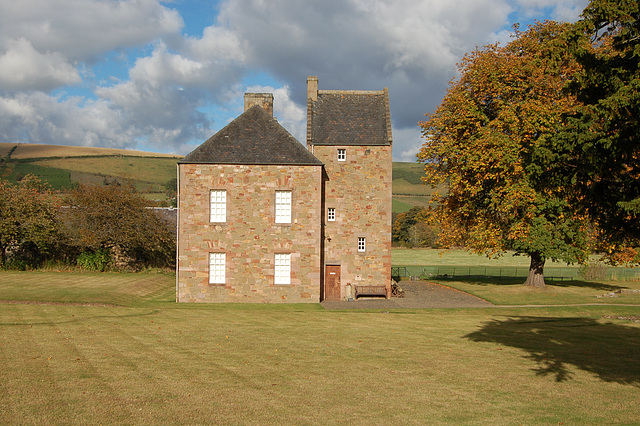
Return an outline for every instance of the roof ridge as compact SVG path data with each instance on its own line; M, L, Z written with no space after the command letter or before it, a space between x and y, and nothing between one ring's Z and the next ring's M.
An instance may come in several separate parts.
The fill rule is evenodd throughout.
M318 90L318 94L360 94L367 95L371 94L382 95L384 94L384 90L370 90L366 91L358 90Z

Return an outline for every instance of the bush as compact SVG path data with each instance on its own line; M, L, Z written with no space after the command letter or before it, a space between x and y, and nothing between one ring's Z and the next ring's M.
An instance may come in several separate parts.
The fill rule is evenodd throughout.
M112 263L112 258L110 252L107 250L98 250L94 252L84 251L78 256L77 261L77 265L81 268L88 271L99 272L103 272L109 268Z
M607 270L606 266L601 263L590 263L580 267L578 274L582 279L589 280L604 280L606 277Z
M65 209L63 216L64 230L70 241L84 252L97 254L106 250L112 262L111 266L117 269L129 269L138 270L144 267L173 267L175 263L175 232L171 224L163 220L151 209L146 208L148 200L141 196L130 183L104 186L80 185L71 192L66 200L69 208Z
M0 265L16 261L18 265L23 263L28 266L36 266L57 250L62 240L56 220L56 202L48 186L32 175L28 175L16 186L0 179Z
M28 263L21 259L15 258L11 258L11 259L7 261L2 265L2 269L7 270L25 271L30 268L29 267Z

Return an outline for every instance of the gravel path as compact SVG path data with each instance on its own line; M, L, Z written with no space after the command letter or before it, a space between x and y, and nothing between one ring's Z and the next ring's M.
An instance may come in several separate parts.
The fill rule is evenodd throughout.
M399 298L393 297L386 300L382 298L364 297L352 302L344 301L325 301L321 303L324 308L330 310L357 309L409 309L432 308L457 308L490 307L495 305L482 299L464 292L443 285L420 281L414 282L404 281L399 284L405 292L405 298Z

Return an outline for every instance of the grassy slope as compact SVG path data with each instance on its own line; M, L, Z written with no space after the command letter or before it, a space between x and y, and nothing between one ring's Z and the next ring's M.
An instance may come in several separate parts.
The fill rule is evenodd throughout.
M13 181L18 177L33 173L48 181L56 189L68 188L73 182L100 184L106 179L131 179L140 191L150 193L162 193L165 189L164 184L175 176L176 161L179 157L163 154L115 149L29 144L19 144L12 154L11 161L1 171L1 178ZM425 169L423 164L393 162L393 212L404 212L415 206L428 206L433 190L420 182ZM4 157L17 144L7 143L0 143L0 157Z
M174 278L168 275L41 273L0 272L0 300L16 292L27 298L47 292L43 299L123 304L119 307L70 305L0 304L0 424L122 423L325 424L420 424L424 423L525 424L637 423L637 402L640 398L640 365L636 360L640 345L640 324L602 317L640 314L640 308L613 306L565 308L498 308L467 310L411 310L399 312L325 311L318 305L176 305L173 301Z
M421 179L424 175L424 164L413 163L393 162L393 211L399 213L406 211L415 206L427 207L434 191L430 186L424 185Z
M116 156L157 157L178 158L171 154L161 154L149 152L120 149L74 146L51 145L43 144L27 144L5 143L0 143L0 157L4 157L14 146L17 146L10 158L17 159L44 158L49 157L68 157L91 156L103 156L107 155Z
M100 184L107 180L131 180L142 193L162 193L166 190L165 183L175 177L177 156L144 152L115 149L84 147L75 147L29 144L18 145L11 155L11 161L0 170L0 177L12 181L30 172L49 182L54 189L65 189L75 182L96 184ZM0 157L5 157L16 144L0 144Z

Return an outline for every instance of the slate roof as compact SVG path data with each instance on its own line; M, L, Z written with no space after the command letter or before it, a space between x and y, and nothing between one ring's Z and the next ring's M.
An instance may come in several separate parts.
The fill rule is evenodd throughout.
M261 107L256 105L250 108L186 156L178 163L217 164L244 164L267 165L322 165L323 163L314 156L285 129L268 113Z
M318 91L317 100L310 102L310 107L311 133L311 144L316 145L390 145L392 141L388 99L388 91L373 91L369 92L357 91Z

